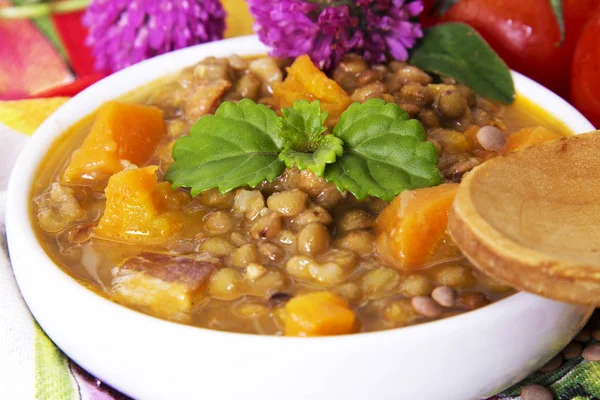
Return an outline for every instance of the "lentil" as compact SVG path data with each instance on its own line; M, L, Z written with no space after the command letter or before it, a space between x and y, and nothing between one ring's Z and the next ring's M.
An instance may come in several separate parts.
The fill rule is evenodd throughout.
M391 293L396 288L400 281L400 277L397 271L387 267L379 267L370 271L364 276L363 276L361 285L362 291L366 297L377 297Z
M298 236L297 247L298 245L298 251L302 254L315 256L322 254L328 250L330 241L328 229L323 224L317 223L310 223L302 228Z
M258 253L255 245L251 243L241 246L231 253L230 260L230 264L235 267L241 268L245 267L249 264L253 263L258 262Z
M249 98L254 100L258 97L261 84L261 80L252 73L249 73L242 76L238 81L235 88L237 93L243 98Z
M373 82L366 85L358 88L352 93L351 98L351 102L361 102L361 103L373 98L381 98L385 92L386 88L381 82L377 81L378 82Z
M372 234L370 232L362 230L355 230L347 233L338 240L337 244L340 248L352 251L361 257L365 257L372 253L374 248L373 243L374 239Z
M352 210L344 214L342 218L337 225L339 231L344 232L355 230L366 229L370 228L374 225L375 219L371 214L366 211L358 209L360 210Z
M350 304L354 304L358 303L361 298L362 294L360 287L355 283L349 282L338 286L333 289L333 292L338 295Z
M433 290L433 285L431 281L424 275L415 273L406 276L402 278L399 287L399 292L403 295L408 297L421 296L427 296L431 294Z
M312 223L320 223L325 225L329 225L333 220L329 213L322 207L314 205L300 214L292 220L295 225L303 226Z
M357 83L359 86L363 86L374 82L379 81L382 79L381 72L376 70L366 70L361 72L360 72L357 77Z
M254 220L259 214L265 205L263 196L260 191L256 190L253 191L243 190L244 189L236 191L233 206L233 212L243 214L250 220Z
M403 324L406 324L415 320L419 318L419 316L412 306L410 300L404 299L402 300L394 301L390 303L384 308L383 313L383 317L388 320Z
M270 264L278 264L284 259L286 255L284 250L280 247L273 243L267 243L258 243L258 249L260 256L261 260L265 263Z
M466 100L459 92L455 91L447 92L440 95L438 102L438 108L440 115L449 118L454 119L459 118L463 116L467 110L468 105Z
M281 222L281 215L276 212L269 212L259 218L252 226L250 230L250 234L253 239L271 239L277 236L281 230L282 227Z
M307 194L297 189L292 189L294 190L276 193L270 196L267 200L267 204L270 209L277 212L286 217L293 217L306 210Z
M205 220L205 227L208 233L212 235L222 235L228 233L235 228L235 219L228 213L224 211L215 211L215 212L208 214Z
M233 252L236 248L229 240L222 237L213 237L206 240L200 245L199 250L208 252L218 257L222 257L227 256Z
M455 289L466 289L475 286L476 282L476 278L469 269L460 265L446 265L438 268L434 273L435 280L438 284L451 287Z
M230 300L236 299L243 295L244 287L243 278L241 274L238 270L231 268L223 268L214 273L209 282L208 291L211 296L217 299Z

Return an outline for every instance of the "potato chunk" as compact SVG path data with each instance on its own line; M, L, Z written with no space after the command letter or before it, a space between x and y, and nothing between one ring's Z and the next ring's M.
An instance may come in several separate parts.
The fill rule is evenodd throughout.
M149 309L153 314L177 320L184 320L188 318L187 314L195 308L205 297L205 288L210 277L217 268L215 264L207 261L200 261L185 257L148 253L127 259L114 273L113 284L114 295L115 299L130 305L138 306Z
M139 169L130 169L119 172L110 178L106 190L106 206L103 216L94 231L94 235L104 239L128 243L143 243L148 244L165 242L181 229L182 225L181 217L167 209L170 202L177 202L184 193L172 191L168 182L158 183L155 173L157 166L150 166Z
M167 131L163 116L163 112L157 107L134 104L121 103L112 101L100 106L91 130L79 149L74 152L62 178L65 183L82 183L95 180L104 180L124 168L122 160L141 166L145 166L153 155L159 142L165 137Z

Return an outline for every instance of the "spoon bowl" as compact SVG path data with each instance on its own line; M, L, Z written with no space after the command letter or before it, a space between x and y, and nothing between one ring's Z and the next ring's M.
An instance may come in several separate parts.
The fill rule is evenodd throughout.
M490 160L475 169L465 177L457 193L449 219L449 232L464 254L482 271L519 289L562 301L600 306L600 156L600 131L597 131L545 143Z

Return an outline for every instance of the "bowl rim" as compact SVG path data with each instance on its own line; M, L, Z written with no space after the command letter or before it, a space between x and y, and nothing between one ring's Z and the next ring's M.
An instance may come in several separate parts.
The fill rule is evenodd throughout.
M310 343L310 347L318 344L331 346L333 342L345 347L347 341L356 341L370 339L384 339L390 335L400 335L404 332L417 333L428 336L441 329L451 329L454 324L476 324L485 313L488 318L508 312L515 306L522 306L532 301L541 301L537 295L520 292L481 308L456 315L451 317L399 328L355 334L305 338L251 334L216 330L170 321L139 312L116 303L88 288L67 273L51 259L37 240L31 216L31 194L41 163L52 146L73 124L98 108L101 103L118 97L166 75L196 63L208 56L222 57L233 54L248 55L266 53L269 49L258 41L254 34L195 46L162 55L129 67L103 79L69 100L43 122L19 156L11 174L7 192L6 227L9 249L11 255L17 246L28 246L29 266L35 268L47 268L45 272L53 279L54 289L66 287L84 299L86 304L97 307L101 315L112 315L116 313L135 324L152 324L175 335L180 333L226 336L228 340L270 341L272 346L279 342L283 347L290 343ZM516 87L527 98L556 117L576 134L594 130L593 125L571 105L554 93L519 73L511 71ZM16 263L11 263L20 290L25 274L32 273ZM21 291L24 299L35 318L39 321L38 310L30 305L31 293Z

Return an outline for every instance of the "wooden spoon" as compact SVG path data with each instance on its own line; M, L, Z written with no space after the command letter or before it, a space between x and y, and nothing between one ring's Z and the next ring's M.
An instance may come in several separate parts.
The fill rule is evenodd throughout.
M465 177L458 190L449 218L449 232L464 254L482 271L519 289L562 301L600 306L600 131L549 142L490 160L476 168Z

